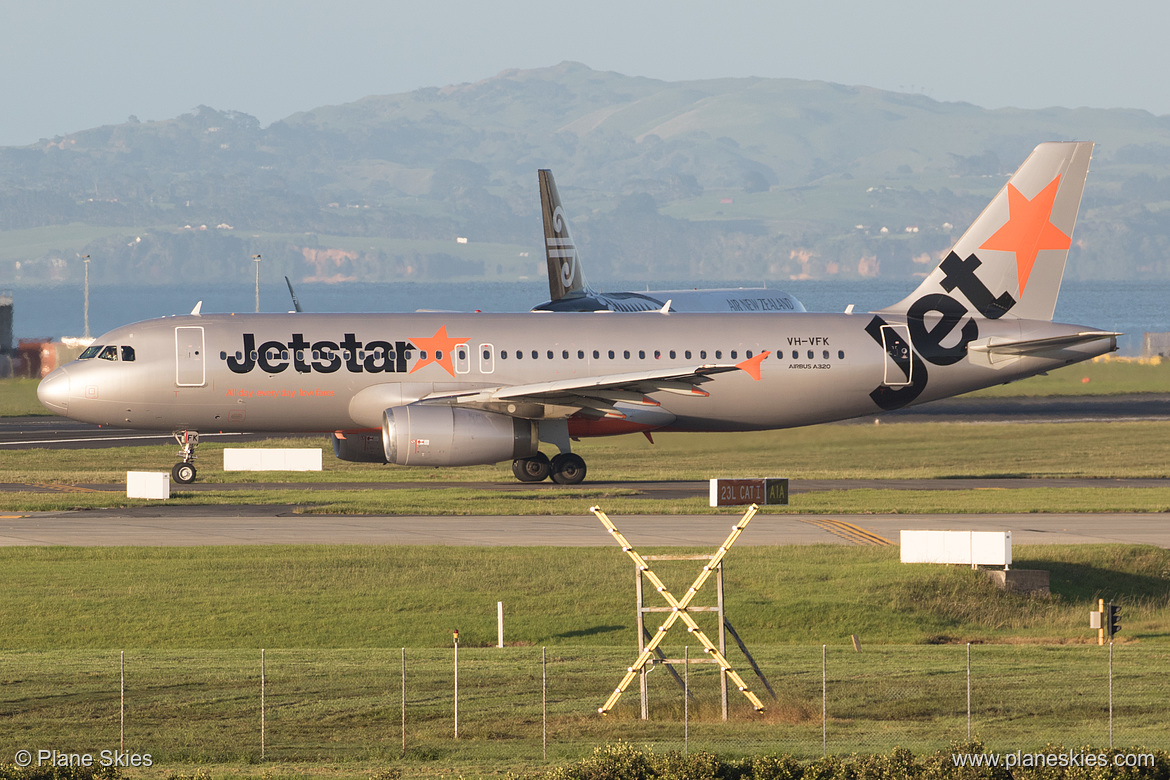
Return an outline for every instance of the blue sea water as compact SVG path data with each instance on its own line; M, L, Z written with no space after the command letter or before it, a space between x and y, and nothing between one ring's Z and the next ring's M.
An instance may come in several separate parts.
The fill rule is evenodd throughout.
M305 312L407 312L422 309L462 311L513 312L524 311L548 298L547 284L541 280L509 283L298 284L295 290ZM1170 332L1170 281L1064 282L1054 320L1126 333L1119 341L1122 355L1139 355L1145 332ZM230 288L210 283L206 286L172 287L92 286L90 292L90 330L94 336L132 321L188 312L202 299L202 312L250 312L254 310L254 287L250 283ZM75 337L83 333L83 290L79 286L13 287L15 338ZM840 312L852 303L858 311L877 309L901 300L915 288L915 281L824 281L770 282L765 286L794 294L809 311ZM261 286L261 312L284 312L293 308L284 283ZM761 282L739 281L722 283L655 282L654 289L688 289L694 287L760 286ZM615 282L598 286L606 290L644 290L645 282Z

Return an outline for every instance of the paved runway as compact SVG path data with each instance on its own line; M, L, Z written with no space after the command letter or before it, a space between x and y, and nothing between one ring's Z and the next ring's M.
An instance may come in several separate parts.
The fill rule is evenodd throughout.
M169 444L175 442L170 432L144 431L96 425L54 416L0 417L0 452L7 450L43 448L56 449L76 449ZM201 433L201 439L208 441L239 442L272 438L282 434L228 433Z
M186 546L209 545L332 544L512 546L606 546L613 542L584 503L580 515L511 517L487 516L317 516L296 514L293 507L220 506L216 507L146 507L129 509L0 514L0 546ZM897 543L899 530L1011 530L1014 545L1104 543L1150 544L1170 548L1170 516L1163 514L883 515L770 515L764 509L753 520L737 544L766 545ZM612 516L612 520L634 545L709 547L724 540L740 514L712 516Z

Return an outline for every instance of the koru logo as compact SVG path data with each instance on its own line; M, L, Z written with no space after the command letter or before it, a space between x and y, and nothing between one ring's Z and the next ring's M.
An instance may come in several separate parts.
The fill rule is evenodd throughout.
M555 236L546 238L549 256L561 260L560 275L562 285L567 289L571 288L575 280L577 261L576 250L571 238ZM554 233L561 234L565 229L565 218L562 206L557 206L554 210L552 218Z
M964 319L970 309L954 297L938 293L929 293L913 302L907 312L907 326L910 338L910 345L892 328L882 329L889 324L876 315L865 329L887 352L909 383L897 388L883 384L869 394L881 409L892 410L905 406L917 398L927 386L928 372L924 361L941 366L951 365L964 358L969 344L979 337L978 321L973 318ZM1014 307L1017 302L1007 291L995 298L974 272L983 264L973 253L964 260L952 251L939 266L944 275L940 286L950 293L957 288L980 314L987 319L997 319ZM961 323L958 339L952 346L942 346Z

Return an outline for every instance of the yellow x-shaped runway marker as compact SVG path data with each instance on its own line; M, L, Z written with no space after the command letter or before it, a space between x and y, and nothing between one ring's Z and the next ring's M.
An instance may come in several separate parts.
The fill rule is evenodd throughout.
M756 711L763 711L763 704L747 687L744 681L731 667L727 660L690 616L687 609L697 592L716 569L740 534L758 510L757 506L753 504L718 550L713 554L681 601L675 598L660 579L650 568L647 562L630 544L598 506L590 507L592 511L633 561L640 572L647 577L673 609L632 666L628 668L625 676L606 702L598 711L602 714L608 714L624 691L641 671L674 623L681 619L688 628L688 632L694 634L723 671L749 700Z

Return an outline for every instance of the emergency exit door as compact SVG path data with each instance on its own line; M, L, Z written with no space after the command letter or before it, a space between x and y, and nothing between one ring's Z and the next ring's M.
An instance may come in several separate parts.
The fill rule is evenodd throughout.
M886 324L881 327L883 347L889 359L885 361L883 384L890 387L904 387L913 383L913 361L911 357L911 344L909 330L906 325L891 325Z
M175 332L176 356L176 382L177 386L195 387L205 385L204 327L176 327Z

